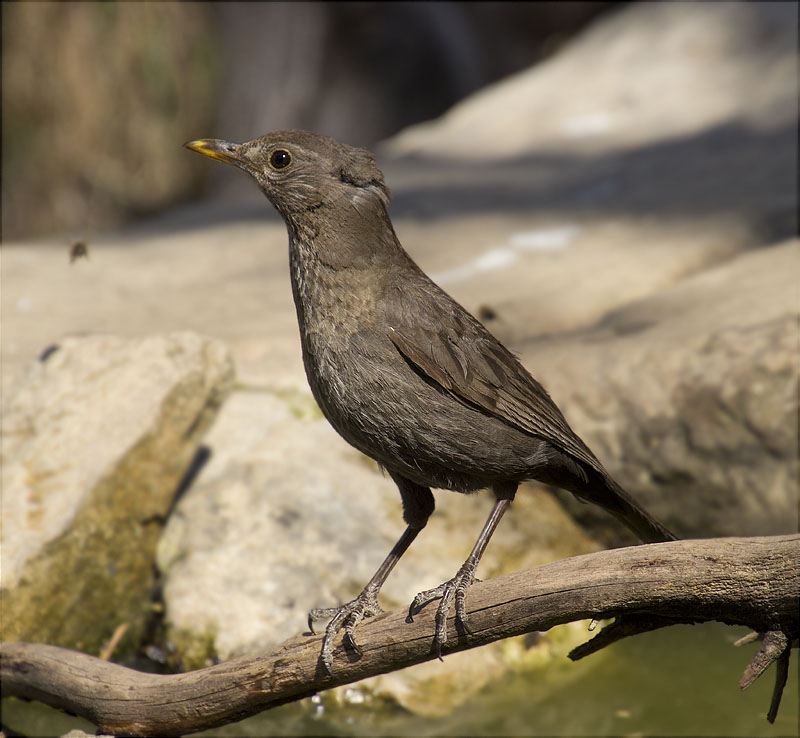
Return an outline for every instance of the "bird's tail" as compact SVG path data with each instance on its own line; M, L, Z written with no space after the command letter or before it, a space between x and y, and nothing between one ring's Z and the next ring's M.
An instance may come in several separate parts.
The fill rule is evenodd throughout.
M601 506L627 526L645 543L653 543L677 540L676 536L637 504L624 489L608 476L604 475L603 483L606 488L603 494L592 497L592 501Z

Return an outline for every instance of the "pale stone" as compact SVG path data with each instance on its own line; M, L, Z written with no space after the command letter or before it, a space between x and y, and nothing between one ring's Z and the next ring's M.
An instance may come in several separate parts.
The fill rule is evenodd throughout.
M227 349L220 343L188 332L130 340L112 336L72 337L63 339L51 352L31 364L12 393L3 415L2 514L3 640L38 640L91 650L120 623L127 622L140 631L148 611L155 544L179 483L233 381L233 368Z

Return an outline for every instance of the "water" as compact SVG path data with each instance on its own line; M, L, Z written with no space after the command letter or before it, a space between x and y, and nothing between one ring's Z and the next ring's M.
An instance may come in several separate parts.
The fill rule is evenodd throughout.
M733 648L732 643L747 630L710 623L694 626L677 626L630 638L574 664L562 657L550 667L526 673L514 673L488 688L450 716L439 718L420 717L378 699L326 709L324 698L280 707L235 724L199 734L205 736L598 736L612 735L631 736L795 736L799 734L797 651L793 651L789 680L775 725L765 721L774 682L774 665L744 693L736 685L756 645ZM33 703L4 700L3 724L28 736L58 735L75 726L94 733L90 724Z

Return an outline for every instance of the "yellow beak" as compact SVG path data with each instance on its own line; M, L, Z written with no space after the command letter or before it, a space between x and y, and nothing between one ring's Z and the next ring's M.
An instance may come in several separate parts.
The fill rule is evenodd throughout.
M247 160L242 158L238 153L240 145L238 144L216 139L200 139L185 143L184 146L189 149L214 159L227 163L239 166L243 165L248 166L252 166Z

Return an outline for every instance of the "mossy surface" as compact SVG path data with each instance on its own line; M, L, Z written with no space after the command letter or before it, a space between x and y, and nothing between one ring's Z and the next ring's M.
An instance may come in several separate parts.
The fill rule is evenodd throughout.
M156 545L178 485L198 448L198 444L213 419L231 384L225 382L210 391L201 372L188 374L164 399L159 416L149 431L103 476L86 498L66 532L45 545L26 565L16 587L2 590L2 639L6 641L34 641L98 653L120 624L129 626L114 655L121 658L138 644L150 613L154 582Z

